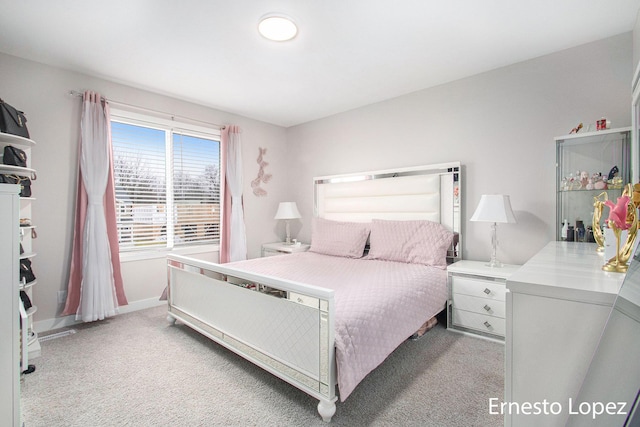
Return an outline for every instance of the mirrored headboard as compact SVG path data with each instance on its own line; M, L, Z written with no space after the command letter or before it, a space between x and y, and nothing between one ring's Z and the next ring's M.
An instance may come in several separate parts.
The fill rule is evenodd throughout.
M314 178L314 216L339 221L368 222L374 219L401 220L428 220L441 223L454 233L454 241L447 255L448 262L454 262L462 258L461 249L462 245L461 230L461 169L460 162L447 163L404 168L319 177Z

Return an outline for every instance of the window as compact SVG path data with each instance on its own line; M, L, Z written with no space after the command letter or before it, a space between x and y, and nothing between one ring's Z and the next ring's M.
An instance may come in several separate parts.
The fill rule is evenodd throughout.
M220 135L218 130L112 110L111 124L116 200L116 211L120 250L127 251L218 243L220 234Z

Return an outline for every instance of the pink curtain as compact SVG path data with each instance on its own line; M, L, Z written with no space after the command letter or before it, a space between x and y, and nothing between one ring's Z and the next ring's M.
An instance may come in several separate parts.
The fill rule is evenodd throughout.
M84 230L87 216L88 198L80 165L82 153L82 144L89 142L81 140L79 146L79 160L74 231L72 255L71 261L66 303L62 315L69 315L76 314L80 305L83 277ZM128 304L124 291L119 254L119 247L116 220L115 190L113 172L113 162L110 125L109 105L105 101L103 111L107 137L109 169L106 188L103 201L109 247L111 258L111 267L118 306ZM87 102L102 103L101 95L91 92L85 92L83 100L83 110Z
M220 263L235 261L247 259L246 234L243 210L243 174L241 136L241 129L237 126L227 126L221 132L221 164L225 169L221 176L225 176L221 185L224 189L224 199L222 205L222 230L220 246Z

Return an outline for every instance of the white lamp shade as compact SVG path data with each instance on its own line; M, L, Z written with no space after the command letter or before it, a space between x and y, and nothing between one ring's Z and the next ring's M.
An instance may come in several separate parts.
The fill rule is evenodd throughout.
M500 223L516 223L516 219L513 213L510 203L510 199L508 195L482 195L479 203L470 221L474 221Z
M274 219L294 219L301 218L300 214L297 207L296 202L280 202L277 212Z

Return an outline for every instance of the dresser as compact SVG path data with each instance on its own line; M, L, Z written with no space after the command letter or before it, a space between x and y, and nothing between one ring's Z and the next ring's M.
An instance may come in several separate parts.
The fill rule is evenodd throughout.
M624 279L624 274L604 272L600 269L604 262L603 256L597 253L595 244L571 242L551 242L506 280L506 306L505 405L499 405L498 399L490 403L490 411L504 413L506 426L522 427L533 426L564 426L569 416L570 400L577 396L617 294Z

